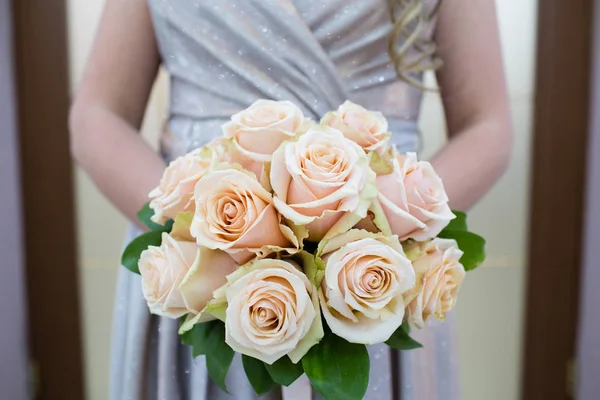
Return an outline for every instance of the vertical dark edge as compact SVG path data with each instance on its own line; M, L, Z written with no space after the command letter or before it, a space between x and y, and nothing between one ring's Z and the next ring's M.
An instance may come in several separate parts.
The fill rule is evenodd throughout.
M526 294L525 344L522 395L522 399L566 399L571 397L571 384L569 376L569 366L574 357L578 314L579 277L581 258L586 165L586 147L588 138L591 35L593 0L538 0L537 76L535 103L530 216L528 278Z
M391 374L392 396L392 400L402 400L401 390L402 386L401 365L401 352L397 350L390 347L390 358Z
M73 189L68 127L69 90L65 0L13 0L16 61L18 118L19 122L26 263L31 355L38 369L38 399L84 399L82 351Z

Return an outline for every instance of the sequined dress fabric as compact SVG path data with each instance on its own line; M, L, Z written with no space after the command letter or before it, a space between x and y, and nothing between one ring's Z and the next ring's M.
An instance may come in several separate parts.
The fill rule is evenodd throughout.
M417 123L422 95L421 91L398 80L387 52L387 45L391 27L387 0L148 0L162 61L170 76L170 105L167 128L161 140L161 152L167 161L203 145L221 133L220 126L233 114L245 108L258 98L293 101L303 110L304 114L317 120L328 111L336 108L347 99L371 109L381 111L388 119L393 142L403 151L417 151L419 140ZM208 377L203 357L192 359L190 349L180 344L177 334L177 321L150 315L142 295L140 277L120 268L113 330L111 376L111 400L191 400L258 399L246 378L239 356L234 359L226 381L230 394L221 391ZM364 399L387 400L398 396L403 400L458 400L457 366L451 317L446 323L433 326L414 335L425 347L420 350L398 353L380 345L370 347L371 367L369 389ZM259 398L267 400L297 400L320 399L317 393L307 393L307 382L302 379L285 392L278 389ZM432 25L420 35L430 36L434 29ZM132 227L129 233L130 238L139 233Z

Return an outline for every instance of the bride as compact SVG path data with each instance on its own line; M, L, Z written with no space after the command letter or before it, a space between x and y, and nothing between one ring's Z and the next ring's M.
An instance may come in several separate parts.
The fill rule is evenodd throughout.
M424 87L421 80L423 70L436 69L446 114L449 142L431 161L442 177L453 208L466 210L491 188L507 165L510 151L511 127L493 0L394 0L206 0L108 0L87 68L72 107L70 118L73 154L106 196L132 221L151 189L157 185L166 162L208 142L221 132L220 127L227 119L259 98L290 100L301 106L304 115L317 119L347 99L387 115L394 142L401 151L417 151L420 142L417 121ZM232 394L222 392L208 380L203 359L193 360L189 349L178 342L177 322L150 315L142 295L139 277L121 268L114 320L111 393L112 399L252 399L256 397L243 372L240 360L234 360L226 380ZM454 353L451 321L414 334L425 348L399 355L385 347L370 347L371 371L368 399L449 400L458 399L457 365ZM161 63L170 74L171 94L168 123L161 140L161 155L154 153L138 133L153 82ZM284 392L275 390L264 399L310 399L305 381L300 381Z

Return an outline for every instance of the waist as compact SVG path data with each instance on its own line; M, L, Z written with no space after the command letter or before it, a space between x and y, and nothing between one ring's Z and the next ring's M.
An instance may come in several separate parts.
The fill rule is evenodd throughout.
M230 119L223 117L208 117L200 119L182 116L173 116L165 126L161 138L161 143L160 147L162 156L168 161L178 157L203 146L215 138L219 137L222 133L221 126ZM396 145L401 152L413 151L417 151L419 147L419 129L417 121L398 118L388 118L388 129L392 134L391 143Z

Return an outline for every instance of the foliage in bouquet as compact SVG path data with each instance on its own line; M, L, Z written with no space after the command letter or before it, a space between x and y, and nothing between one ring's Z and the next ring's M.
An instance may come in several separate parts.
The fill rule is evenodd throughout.
M222 137L169 163L159 186L150 193L150 201L137 216L149 230L131 242L122 255L123 266L142 276L142 289L151 313L181 320L179 333L184 344L191 345L194 357L204 354L209 375L222 389L235 352L242 353L244 370L258 395L268 392L278 385L289 386L305 372L313 387L326 399L361 399L368 387L369 361L366 345L385 343L393 349L411 350L422 346L409 336L410 330L425 328L431 317L441 321L454 306L466 272L479 266L485 258L483 238L467 230L466 214L450 210L443 183L429 162L419 161L414 153L401 154L389 141L391 136L384 116L348 101L316 123L306 118L293 103L259 100L224 124Z

